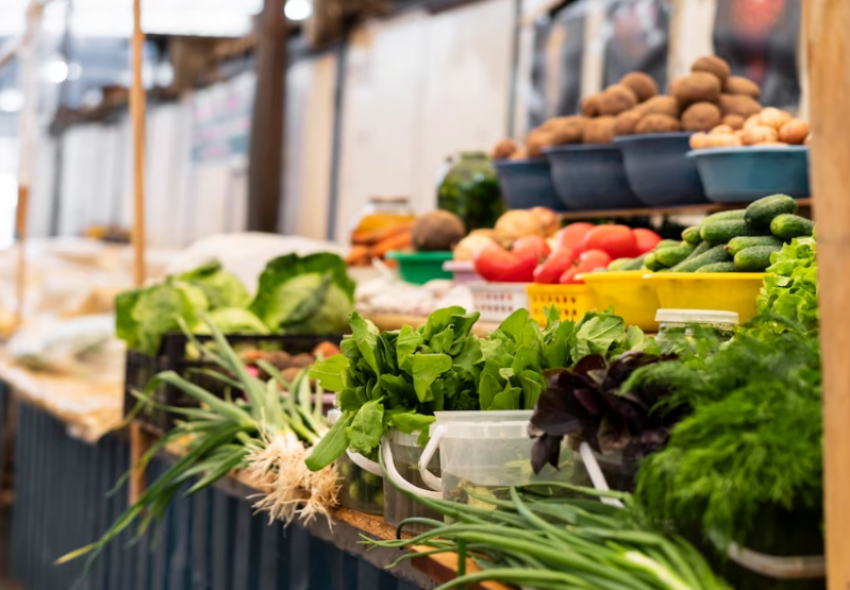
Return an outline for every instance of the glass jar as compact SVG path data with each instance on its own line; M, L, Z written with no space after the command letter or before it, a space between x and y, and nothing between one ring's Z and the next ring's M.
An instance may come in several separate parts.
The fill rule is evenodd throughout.
M441 179L438 189L438 208L455 213L464 223L467 231L484 228L493 228L497 220L506 210L502 197L497 174L486 152L462 152L458 158L452 156L447 163L448 169Z
M354 230L355 237L373 234L397 225L412 224L415 220L415 215L410 207L409 198L401 196L387 197L376 196L371 198L364 210L363 215Z
M735 326L739 323L739 317L736 312L713 310L659 309L656 313L656 320L659 324L659 330L655 340L664 353L686 346L695 350L700 339L700 330L706 330L721 343L728 342L733 338Z

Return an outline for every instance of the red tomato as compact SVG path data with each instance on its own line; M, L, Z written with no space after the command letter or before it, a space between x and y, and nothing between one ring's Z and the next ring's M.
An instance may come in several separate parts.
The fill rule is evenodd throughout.
M600 268L606 268L611 263L612 259L605 251L599 250L587 250L580 255L578 259L577 269L581 272L591 272Z
M586 236L583 245L585 250L602 250L608 254L612 259L625 258L629 258L637 256L637 241L633 232L630 228L624 225L603 225L593 228Z
M637 246L637 255L642 255L653 250L658 243L662 240L661 236L649 229L638 228L633 230Z
M565 271L572 267L575 257L572 251L568 248L560 248L551 254L548 259L537 267L534 272L534 282L540 284L558 284L560 278Z
M576 278L576 275L584 271L580 271L577 267L571 267L564 272L561 276L559 280L559 284L582 284L585 282Z
M543 261L551 254L551 249L544 237L533 235L521 238L516 241L512 251L516 254L532 253L538 261Z
M588 232L592 230L595 226L592 224L584 222L578 222L567 225L559 231L556 238L558 243L563 247L569 248L577 255L583 251L583 246L584 240Z
M487 281L494 282L532 282L534 270L537 265L537 257L531 252L521 252L517 253L511 252L498 245L494 244L485 248L476 254L474 261L475 272Z

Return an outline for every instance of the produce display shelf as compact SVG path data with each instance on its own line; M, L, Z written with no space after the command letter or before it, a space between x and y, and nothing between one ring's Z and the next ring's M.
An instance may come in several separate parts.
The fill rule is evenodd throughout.
M560 217L564 220L570 221L603 218L614 218L643 217L657 215L676 215L709 214L721 211L744 208L747 203L731 204L725 204L708 203L701 204L666 207L655 207L609 210L568 211L559 213ZM801 211L800 215L809 216L812 203L812 198L797 199Z

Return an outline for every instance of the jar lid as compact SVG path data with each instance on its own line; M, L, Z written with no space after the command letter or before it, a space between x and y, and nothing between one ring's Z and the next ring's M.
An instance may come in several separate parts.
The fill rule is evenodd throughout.
M722 323L735 325L739 323L739 316L737 312L717 310L666 309L658 309L655 318L656 322L663 323Z
M369 199L369 203L378 204L409 204L409 197L405 196L374 196Z

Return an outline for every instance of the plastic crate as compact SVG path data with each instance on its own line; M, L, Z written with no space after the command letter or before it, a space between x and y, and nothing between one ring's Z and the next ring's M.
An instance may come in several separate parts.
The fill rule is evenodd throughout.
M597 307L591 292L587 285L551 285L531 284L526 287L530 305L531 317L544 326L547 322L545 310L554 305L559 311L561 320L578 321L589 311Z
M151 356L130 349L127 353L124 392L124 411L126 415L136 407L138 399L131 393L135 390L144 392L152 379L160 372L173 371L193 383L222 398L228 394L241 395L241 391L237 392L220 380L201 371L205 370L222 372L221 368L214 362L200 358L187 358L187 337L180 332L165 335L158 355ZM322 336L308 335L229 335L226 339L238 354L249 350L282 351L292 354L311 353L320 343L329 342L339 345L343 335ZM173 427L175 415L171 412L147 406L140 411L136 418L146 430L156 435L162 435ZM198 407L198 402L175 386L163 384L150 394L158 404L175 407ZM203 343L213 339L207 335L196 335L197 339Z
M501 322L518 309L529 308L529 299L525 283L474 283L468 285L473 297L474 310L480 312L480 320L488 322Z

